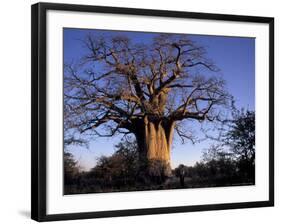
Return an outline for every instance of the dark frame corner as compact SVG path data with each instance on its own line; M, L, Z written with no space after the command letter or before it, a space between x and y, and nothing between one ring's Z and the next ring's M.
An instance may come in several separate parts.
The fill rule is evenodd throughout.
M32 149L31 160L31 173L32 177L31 186L31 218L37 221L48 221L78 219L110 217L170 213L230 209L262 207L274 206L274 18L268 17L260 17L218 14L200 13L177 11L170 11L143 9L79 5L47 3L37 3L32 6L31 27L32 25L31 36L32 45L31 50L31 58L32 62L31 69L32 76L31 80L31 96L32 94L31 117L32 136L31 145ZM262 23L269 24L269 87L270 91L269 96L269 130L270 148L269 157L269 201L263 201L235 203L204 205L154 208L92 212L48 215L46 212L46 94L46 14L47 10L58 10L82 12L94 12L133 15L174 17L183 18L232 21Z

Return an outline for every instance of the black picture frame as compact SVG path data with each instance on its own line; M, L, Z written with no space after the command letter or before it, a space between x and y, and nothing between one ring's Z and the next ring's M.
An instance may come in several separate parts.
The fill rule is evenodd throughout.
M31 201L31 218L37 221L46 221L78 219L126 216L154 214L200 211L246 208L274 206L274 18L233 15L188 12L178 11L170 11L143 9L111 7L65 4L43 3L32 4L32 50L31 48L32 70L32 111L31 117L32 123L32 150L31 161L32 159L31 172L32 176L31 189L32 200ZM47 94L46 89L46 71L47 67L46 60L46 12L49 10L57 10L94 13L104 13L145 16L186 18L224 21L249 22L269 24L269 106L269 195L269 200L263 201L236 203L215 204L188 206L165 207L153 208L146 208L123 210L105 211L61 214L54 214L50 215L46 213L46 130L47 126L46 101Z

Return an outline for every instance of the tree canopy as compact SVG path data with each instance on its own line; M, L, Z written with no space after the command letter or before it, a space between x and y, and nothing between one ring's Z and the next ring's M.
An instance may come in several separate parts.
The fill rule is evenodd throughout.
M186 120L213 121L220 115L219 107L226 105L230 97L225 88L225 81L219 77L209 75L208 71L216 72L218 69L211 60L207 58L205 49L184 35L161 34L155 37L151 42L144 44L137 44L125 36L118 36L108 37L88 35L83 43L87 51L78 66L67 64L64 69L64 101L65 125L68 130L78 130L78 133L89 133L99 136L112 136L117 133L126 134L132 133L136 134L139 120L143 123L154 122L171 125L175 128L177 134L183 139L192 139L192 134L181 129L180 121ZM166 132L168 128L164 128Z

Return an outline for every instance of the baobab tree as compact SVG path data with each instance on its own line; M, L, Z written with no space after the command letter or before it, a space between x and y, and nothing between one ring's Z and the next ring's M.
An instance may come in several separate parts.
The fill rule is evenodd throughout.
M193 139L192 132L182 129L185 123L192 120L200 122L213 121L219 116L221 107L227 104L229 96L225 89L225 82L220 78L210 74L215 74L218 70L212 61L207 58L205 49L199 46L186 35L161 34L144 44L137 43L125 36L106 37L94 35L88 35L83 43L86 47L87 52L78 65L65 65L64 72L64 104L65 124L69 130L76 130L79 135L89 134L104 137L109 137L117 134L134 135L137 142L141 160L157 160L170 164L170 155L174 132L178 134L182 139Z

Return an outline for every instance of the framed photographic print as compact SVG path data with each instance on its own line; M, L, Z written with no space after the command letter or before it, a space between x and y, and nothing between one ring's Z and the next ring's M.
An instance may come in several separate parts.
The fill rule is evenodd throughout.
M274 18L171 11L44 3L39 3L32 6L32 219L43 221L122 216L258 207L274 205Z

